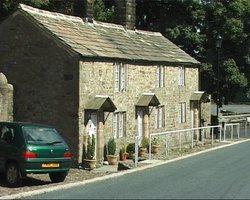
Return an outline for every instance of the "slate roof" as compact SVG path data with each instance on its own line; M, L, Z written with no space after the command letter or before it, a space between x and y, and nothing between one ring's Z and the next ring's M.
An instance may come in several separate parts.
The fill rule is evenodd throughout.
M81 18L43 10L35 8L22 4L20 4L19 11L29 17L33 18L42 27L51 33L61 41L83 57L99 59L123 59L131 61L146 62L160 62L168 64L180 64L195 65L200 63L190 56L181 49L166 38L161 34L157 32L142 31L136 30L125 30L123 26L114 24L93 21L93 23L85 22Z

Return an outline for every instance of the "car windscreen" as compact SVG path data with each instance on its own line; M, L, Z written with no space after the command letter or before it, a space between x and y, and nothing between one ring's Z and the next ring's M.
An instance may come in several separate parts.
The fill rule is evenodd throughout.
M57 145L64 144L64 142L62 138L54 128L41 127L23 126L22 129L25 139L28 144L36 144L53 145Z

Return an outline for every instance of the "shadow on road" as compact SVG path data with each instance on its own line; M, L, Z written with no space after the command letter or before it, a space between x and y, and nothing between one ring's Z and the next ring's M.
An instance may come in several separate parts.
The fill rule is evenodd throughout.
M29 187L34 186L38 186L52 184L52 182L50 181L41 180L36 178L27 176L24 180L23 178L22 185L19 187L23 187L27 186ZM5 176L2 174L0 174L0 187L3 187L8 188L8 187L5 181Z

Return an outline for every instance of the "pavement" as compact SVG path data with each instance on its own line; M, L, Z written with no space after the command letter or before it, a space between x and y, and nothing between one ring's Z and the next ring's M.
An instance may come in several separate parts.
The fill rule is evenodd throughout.
M118 169L118 165L103 165L93 170L99 171L112 172L116 172L118 173L113 173L103 176L90 179L82 181L80 181L72 183L68 183L63 185L59 185L52 187L45 188L27 192L5 196L0 197L0 199L20 199L49 192L59 190L66 189L91 183L98 181L109 179L122 176L127 174L136 172L137 171L143 170L172 162L182 159L183 159L196 155L215 150L220 148L224 148L228 146L235 145L243 142L250 141L250 139L244 139L246 140L242 140L230 143L224 145L211 148L182 156L169 160L148 160L140 161L138 165L139 166L128 170L123 170L119 171Z

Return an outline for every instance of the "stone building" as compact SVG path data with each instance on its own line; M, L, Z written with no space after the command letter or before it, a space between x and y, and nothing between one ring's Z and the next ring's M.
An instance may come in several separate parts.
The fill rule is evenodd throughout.
M13 119L13 87L12 85L8 83L8 81L6 77L3 73L0 73L0 121L12 121Z
M97 22L91 16L91 1L88 0L85 6L85 15L78 17L65 15L38 9L21 4L18 10L0 24L0 69L7 77L9 81L14 87L14 120L19 121L27 121L50 124L56 126L70 146L76 162L81 163L83 146L86 141L86 136L93 133L96 137L96 157L99 163L104 159L104 147L108 139L114 136L118 145L124 142L133 142L135 135L146 136L153 132L188 128L200 126L201 114L200 110L201 106L200 101L204 93L199 91L199 62L190 56L159 33L143 31L134 29L134 17L135 7L134 0L124 1L122 5L118 3L119 9L123 10L125 23L121 25Z

